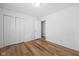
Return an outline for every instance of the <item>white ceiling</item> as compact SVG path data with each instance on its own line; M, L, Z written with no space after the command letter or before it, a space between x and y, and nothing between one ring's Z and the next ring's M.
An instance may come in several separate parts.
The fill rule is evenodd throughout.
M74 5L73 3L46 3L38 7L34 7L32 3L0 3L0 8L4 8L12 10L17 12L21 12L32 16L38 17L42 17L48 15L52 13L54 13L68 7Z

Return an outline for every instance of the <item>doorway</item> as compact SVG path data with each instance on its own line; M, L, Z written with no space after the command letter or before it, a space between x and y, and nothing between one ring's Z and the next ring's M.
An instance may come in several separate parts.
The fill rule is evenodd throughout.
M46 38L45 35L45 27L46 23L45 22L47 21L43 20L45 21L41 21L41 38L45 39Z

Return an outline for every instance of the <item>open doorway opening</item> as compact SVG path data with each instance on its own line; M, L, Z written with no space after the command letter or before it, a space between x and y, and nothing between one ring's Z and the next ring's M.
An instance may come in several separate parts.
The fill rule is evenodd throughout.
M46 38L45 35L45 27L46 23L45 22L47 21L43 20L45 21L41 21L41 38L45 39Z

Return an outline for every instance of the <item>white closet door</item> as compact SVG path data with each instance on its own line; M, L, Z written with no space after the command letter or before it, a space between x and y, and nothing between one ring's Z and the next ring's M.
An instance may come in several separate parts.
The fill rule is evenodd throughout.
M23 42L25 38L24 35L25 37L24 33L25 35L24 26L24 19L19 17L16 17L16 37L17 43Z
M41 38L41 24L40 20L36 20L35 23L35 39Z
M4 22L3 28L5 29L3 29L4 33L3 31L4 39L3 37L5 46L8 45L10 45L15 43L15 21L14 17L6 15L5 15L3 20Z
M0 48L3 47L3 17L4 16L0 15Z

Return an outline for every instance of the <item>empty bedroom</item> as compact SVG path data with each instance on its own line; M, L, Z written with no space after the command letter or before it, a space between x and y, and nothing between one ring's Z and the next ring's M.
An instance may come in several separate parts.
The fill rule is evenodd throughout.
M79 3L0 3L0 56L79 56Z

